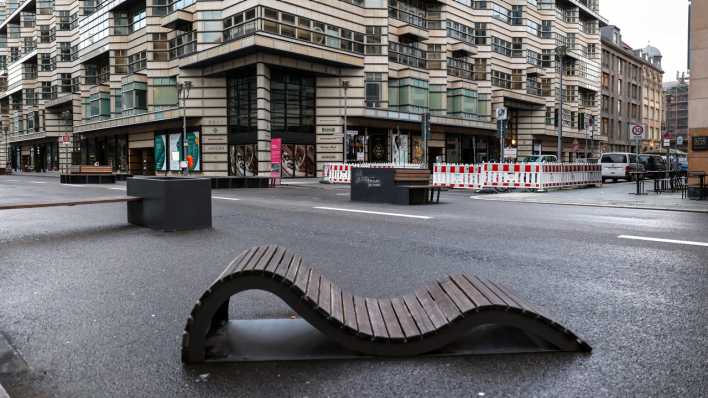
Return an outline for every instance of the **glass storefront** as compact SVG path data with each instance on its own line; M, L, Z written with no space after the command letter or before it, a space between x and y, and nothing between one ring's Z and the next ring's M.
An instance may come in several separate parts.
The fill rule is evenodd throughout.
M128 135L112 135L110 136L79 136L80 164L89 165L93 165L97 163L102 166L112 166L115 172L124 173L128 173Z
M290 70L273 68L271 72L270 93L271 139L281 139L281 163L280 172L282 177L312 177L316 176L315 156L315 77ZM233 73L228 80L229 165L229 175L258 175L258 169L256 145L257 141L257 103L256 76L253 67Z

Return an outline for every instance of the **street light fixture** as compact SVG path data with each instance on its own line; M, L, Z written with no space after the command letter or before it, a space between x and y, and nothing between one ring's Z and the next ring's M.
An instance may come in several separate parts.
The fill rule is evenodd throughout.
M183 146L182 150L183 156L182 171L184 176L189 176L189 165L187 161L188 144L187 140L186 125L186 100L188 99L191 86L191 81L185 81L178 85L178 96L182 102L181 106L182 108L183 125L182 134L182 142Z
M556 59L560 62L560 101L558 119L557 151L557 157L559 162L563 162L562 153L563 120L564 96L564 84L563 82L565 70L565 57L567 56L568 46L562 45L555 48Z

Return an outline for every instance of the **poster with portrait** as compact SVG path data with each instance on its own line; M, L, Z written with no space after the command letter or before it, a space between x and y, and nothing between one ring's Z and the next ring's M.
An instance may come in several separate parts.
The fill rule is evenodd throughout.
M199 130L192 132L187 132L187 141L188 145L187 152L187 160L189 165L190 171L201 171L201 157L200 134Z
M314 145L295 145L294 150L294 177L309 177L314 176L315 172Z
M411 163L423 163L424 159L423 160L424 154L423 141L421 137L417 137L413 136L412 139L412 150Z
M179 171L180 167L181 153L182 144L181 133L174 133L169 135L169 170L175 171Z
M162 134L154 136L154 147L155 171L167 171L167 150L166 135Z
M291 144L283 144L282 147L282 154L281 163L282 177L286 178L294 176L294 167L295 169L294 157L295 145Z

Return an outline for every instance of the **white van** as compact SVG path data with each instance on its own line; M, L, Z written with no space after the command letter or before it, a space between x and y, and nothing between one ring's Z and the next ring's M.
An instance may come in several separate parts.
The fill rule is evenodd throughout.
M602 181L603 183L610 179L614 182L620 179L630 181L634 178L630 173L635 172L637 159L636 154L619 152L614 152L612 153L604 153L600 158L600 163L602 167ZM643 171L644 167L640 162L638 171Z

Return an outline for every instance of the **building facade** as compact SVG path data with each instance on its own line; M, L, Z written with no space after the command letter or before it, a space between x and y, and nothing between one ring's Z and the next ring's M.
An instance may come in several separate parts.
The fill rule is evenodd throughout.
M150 0L6 0L0 15L0 111L9 146L6 156L14 167L29 170L68 170L71 164L111 165L116 172L131 174L178 173L186 152L192 172L207 175L250 175L276 172L285 177L316 176L326 162L353 161L382 162L415 162L432 161L473 162L497 159L501 150L496 133L495 108L509 108L505 147L516 148L519 156L540 153L556 153L557 130L562 129L564 158L571 161L584 152L586 142L597 151L607 140L595 122L600 117L600 18L598 0L496 0L492 1L346 0L288 2L275 0L238 1ZM431 136L421 135L421 121L430 115ZM564 71L562 91L559 59Z
M691 82L688 94L688 126L689 130L688 163L688 171L708 173L708 112L706 112L708 104L708 4L704 1L694 1L692 3L689 39L691 56L690 57L690 66ZM689 196L699 197L708 195L707 189L700 195L698 177L689 179Z
M661 53L655 48L649 46L643 49L634 50L622 40L621 30L617 27L610 25L601 28L602 42L602 69L601 84L602 88L601 111L601 131L608 136L608 144L603 151L636 151L636 142L631 138L631 125L643 125L646 131L645 138L640 144L640 150L644 152L660 149L659 145L662 134L662 123L664 110L662 89L663 71L661 67Z
M674 141L678 137L682 137L684 143L677 148L686 151L688 144L689 106L689 79L680 76L675 82L668 82L663 84L665 107L665 118L664 123L666 132L671 134Z

